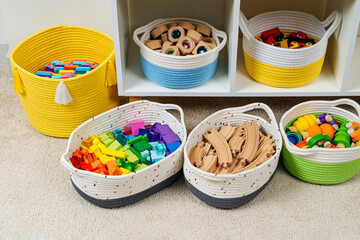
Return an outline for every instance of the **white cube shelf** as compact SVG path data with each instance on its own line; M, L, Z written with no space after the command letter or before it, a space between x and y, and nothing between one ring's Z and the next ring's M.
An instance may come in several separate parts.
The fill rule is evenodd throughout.
M359 79L360 71L360 41L357 37L360 15L360 0L302 0L300 5L291 1L285 0L199 0L195 1L189 0L175 1L151 0L112 0L113 9L114 36L118 83L118 91L120 96L335 96L360 95L360 83ZM239 31L238 24L240 9L245 13L246 17L250 18L264 12L279 10L295 10L310 13L323 21L333 10L341 11L343 15L343 20L339 28L329 40L328 48L323 68L319 77L309 84L298 88L275 88L261 84L253 80L246 72L242 47L242 35ZM228 37L227 46L221 51L217 71L213 78L206 83L194 88L179 90L165 88L154 83L144 76L141 69L139 48L132 39L132 34L135 29L159 18L167 18L169 17L186 17L202 20L227 33Z

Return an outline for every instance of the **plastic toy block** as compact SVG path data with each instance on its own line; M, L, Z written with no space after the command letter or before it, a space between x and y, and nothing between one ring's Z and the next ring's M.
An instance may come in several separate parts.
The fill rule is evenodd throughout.
M130 151L137 157L138 157L140 163L141 163L145 162L145 158L142 157L140 153L138 153L135 149L131 148L130 147Z
M135 164L139 163L139 159L131 150L127 150L125 151L126 155L127 161L133 163L137 163Z
M275 37L281 35L281 32L279 28L277 27L263 32L262 31L261 36L264 40L269 38L271 37Z
M135 137L129 140L128 143L128 144L132 145L141 141L143 141L143 137L142 136L139 136Z
M128 150L130 150L130 146L129 145L125 145L123 148L119 149L119 151L126 152Z
M102 154L98 156L98 157L103 165L104 163L105 165L108 161L117 160L113 157L109 157L105 155Z
M108 147L109 149L118 150L121 148L123 148L123 146L116 140L114 140Z
M153 148L154 150L154 147L160 143L159 141L155 142L149 142L149 143Z
M128 141L132 139L136 138L136 136L125 135L125 137L127 140Z
M137 165L137 163L126 162L124 166L123 167L128 170L132 172L134 171Z
M53 72L55 68L55 67L50 65L46 65L45 67L45 71Z
M149 142L148 135L146 134L144 135L143 136L143 140L147 142Z
M89 148L83 145L81 146L80 147L81 151L83 149L87 149Z
M51 77L52 76L52 72L40 71L39 70L36 74L37 76L46 77Z
M145 164L137 164L136 169L135 167L135 171L138 171L147 167L149 166Z
M143 135L147 134L147 130L145 129L139 129L138 131L138 135Z
M132 172L122 167L119 169L123 172L122 173L121 175L125 175L130 173Z
M118 151L111 149L107 148L104 144L99 144L99 146L101 150L102 153L108 155L118 158L120 158L125 159L126 157L126 156L125 152Z
M136 121L132 121L131 124L132 135L135 136L137 136L139 133L139 129L145 129L144 120L138 120Z
M123 166L126 162L124 159L116 159L116 162L119 168Z
M165 155L166 156L170 155L171 154L167 148Z
M115 139L115 137L113 133L114 132L109 132L106 134L110 137L108 138Z
M162 125L161 124L157 122L151 127L151 131L155 132L157 130L158 126Z
M151 150L150 153L151 157L151 161L154 163L160 161L163 157L164 159L164 155L162 155L156 154L158 153L154 150Z
M162 125L160 124L158 125L157 125L155 129L152 131L159 133L160 133L161 136L166 135L168 133L172 132L171 128L166 124Z
M177 135L173 132L169 133L168 133L162 137L162 139L166 145L167 145L174 142L180 141Z
M99 137L101 141L108 139L109 137L107 133L103 133L97 136Z
M118 129L114 131L113 131L115 139L122 145L124 145L122 146L126 145L127 141L122 131L120 130L122 129Z
M115 160L113 161L109 161L105 164L108 170L110 176L111 175L121 175L122 173L122 172L118 166Z
M150 156L150 152L148 150L144 150L146 151L141 152L141 156L146 160L146 158Z
M91 163L91 164L93 168L93 169L97 169L100 164L101 164L100 160L97 160Z
M165 145L161 143L162 144L157 144L154 149L157 153L159 155L165 155L166 150L166 146Z
M88 139L84 139L82 142L83 145L88 148L93 145L93 140L90 138L86 138Z
M98 145L93 145L89 147L89 152L95 153L95 154L98 158L101 154L102 156L102 154Z
M155 142L160 141L160 133L154 132L148 132L147 135L150 142Z
M152 147L149 143L144 140L142 140L138 142L133 145L133 148L140 153L146 150L151 150L152 148Z
M55 66L56 63L61 63L61 61L57 60L53 60L51 63L52 66Z
M170 154L177 150L181 145L182 144L178 141L179 142L175 142L168 144L167 143L167 147L168 149Z

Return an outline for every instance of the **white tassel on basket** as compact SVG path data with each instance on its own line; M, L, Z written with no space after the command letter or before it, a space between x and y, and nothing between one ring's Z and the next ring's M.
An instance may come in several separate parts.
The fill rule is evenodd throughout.
M72 99L66 86L63 81L60 81L59 85L57 86L55 95L55 99L54 99L56 103L60 104L65 105L69 104L72 100Z

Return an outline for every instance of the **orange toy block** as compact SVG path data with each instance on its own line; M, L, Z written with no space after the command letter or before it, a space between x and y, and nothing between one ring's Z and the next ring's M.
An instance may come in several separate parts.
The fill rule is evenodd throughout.
M108 170L110 176L111 175L121 175L122 173L122 172L118 166L116 162L117 161L110 161L106 163L106 166Z
M97 169L101 163L100 160L97 160L91 163L91 164L94 169Z
M310 127L306 130L308 132L310 137L313 137L319 134L322 134L323 133L321 128L319 126L315 125Z
M322 124L321 126L320 124L321 131L322 129L323 134L327 135L332 139L333 139L336 132L336 130L329 124Z

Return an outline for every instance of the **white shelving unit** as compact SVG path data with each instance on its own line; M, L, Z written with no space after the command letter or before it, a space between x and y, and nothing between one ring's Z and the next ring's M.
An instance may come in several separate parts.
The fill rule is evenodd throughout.
M335 96L360 95L360 38L357 38L360 16L360 0L302 0L300 5L287 0L275 0L271 1L265 0L199 0L195 1L187 0L178 1L146 0L112 0L113 10L114 35L119 95L124 96ZM246 72L242 48L242 35L239 31L238 22L240 9L245 13L246 17L250 18L264 12L279 10L294 10L306 12L314 15L322 21L333 11L337 10L342 12L343 20L339 28L330 39L324 65L320 76L310 84L297 88L276 88L263 85L253 80ZM159 18L166 18L168 17L186 17L198 19L205 21L228 34L227 47L221 51L217 72L211 80L200 86L191 89L177 90L165 88L154 83L145 77L141 71L139 48L132 39L132 34L135 29Z

